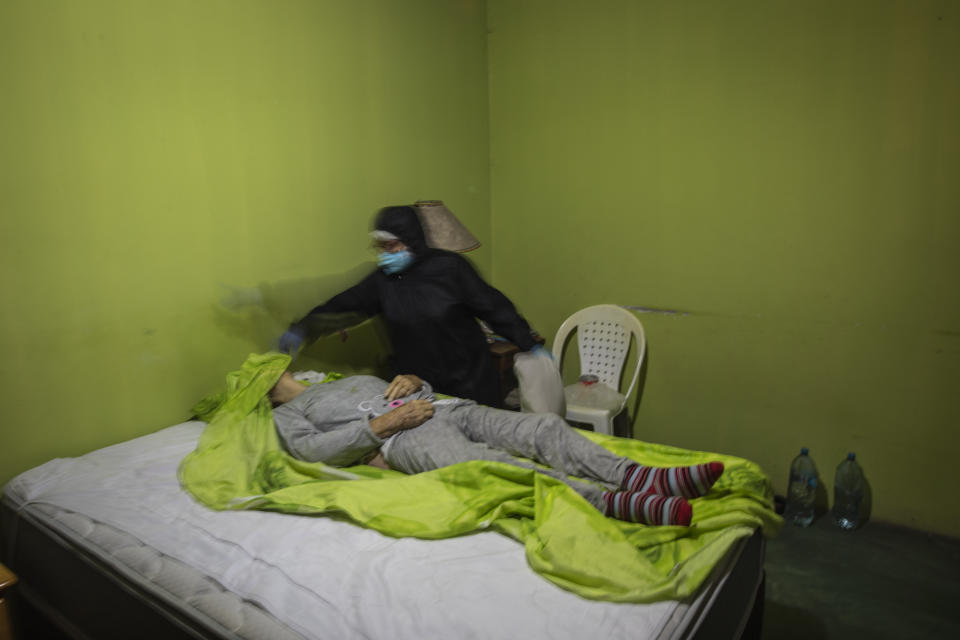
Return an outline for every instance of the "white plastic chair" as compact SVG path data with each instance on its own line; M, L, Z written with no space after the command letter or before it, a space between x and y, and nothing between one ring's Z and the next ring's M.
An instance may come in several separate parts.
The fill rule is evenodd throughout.
M576 312L563 322L557 332L552 349L554 358L561 370L565 343L570 333L576 329L581 368L581 375L588 374L596 375L600 381L621 393L621 374L631 346L631 337L635 342L636 361L630 382L620 407L615 410L606 410L567 403L566 418L571 421L591 424L596 432L613 435L613 419L621 413L638 380L645 353L645 336L642 324L633 312L618 306L605 304L588 307Z

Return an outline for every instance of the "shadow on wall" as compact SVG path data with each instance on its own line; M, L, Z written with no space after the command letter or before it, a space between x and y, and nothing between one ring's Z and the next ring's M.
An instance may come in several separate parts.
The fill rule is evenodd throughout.
M261 283L250 288L221 282L223 294L218 304L214 304L211 309L215 325L226 333L248 341L262 351L274 349L280 336L292 322L300 319L314 307L359 282L373 270L373 264L362 264L343 273L315 277ZM315 327L317 334L321 336L316 342L304 348L292 367L296 369L313 368L321 363L327 369L350 372L362 371L374 373L387 369L389 356L392 351L384 325L379 318L367 319L360 315L338 314L337 323L329 328ZM340 334L339 328L351 328L347 334Z
M646 385L646 381L651 353L651 348L648 341L645 346L645 352L638 377L633 404L633 410L627 416L627 432L624 437L635 438L634 426L640 409L644 392ZM623 414L628 414L628 411L624 411Z

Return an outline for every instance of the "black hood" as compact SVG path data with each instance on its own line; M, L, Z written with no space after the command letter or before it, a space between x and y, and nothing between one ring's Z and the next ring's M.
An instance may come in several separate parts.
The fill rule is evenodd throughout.
M428 247L423 229L416 209L412 206L392 206L381 209L377 214L374 225L374 230L386 231L394 235L403 242L414 255L421 256L427 252Z

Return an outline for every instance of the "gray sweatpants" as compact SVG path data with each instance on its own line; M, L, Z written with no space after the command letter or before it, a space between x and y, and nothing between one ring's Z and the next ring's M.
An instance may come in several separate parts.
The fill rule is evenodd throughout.
M437 406L434 417L419 427L397 433L385 448L384 458L391 468L410 474L422 472L469 460L493 460L533 469L565 482L597 508L604 511L602 496L604 489L594 484L571 479L567 476L590 479L614 489L618 488L631 461L615 455L576 432L561 417L551 414L518 413L471 404ZM544 469L512 456L528 458L551 468Z

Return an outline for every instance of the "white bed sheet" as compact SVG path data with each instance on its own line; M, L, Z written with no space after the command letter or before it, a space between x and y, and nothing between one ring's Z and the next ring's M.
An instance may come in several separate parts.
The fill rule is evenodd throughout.
M78 512L132 534L159 551L199 569L235 593L257 603L308 639L341 640L348 638L550 638L672 638L685 635L677 620L687 618L700 604L670 601L641 605L589 601L557 587L528 568L522 544L492 531L443 540L397 539L329 517L309 517L253 511L217 512L200 505L181 489L175 473L180 460L194 448L205 423L188 422L76 458L56 459L17 476L4 489L4 496L15 504L43 503Z

